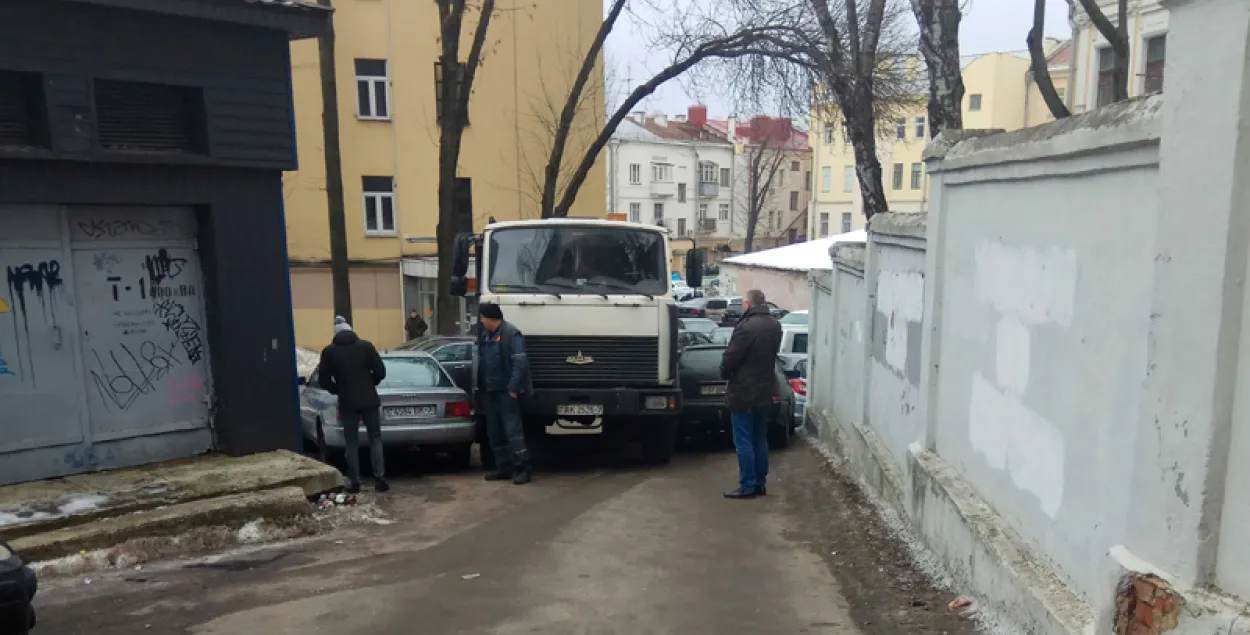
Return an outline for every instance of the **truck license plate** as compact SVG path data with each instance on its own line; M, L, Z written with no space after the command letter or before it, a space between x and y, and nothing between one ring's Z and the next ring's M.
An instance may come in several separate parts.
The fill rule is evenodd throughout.
M433 405L417 405L413 406L402 406L384 407L384 415L389 419L404 418L426 418L436 416L436 407Z
M726 394L726 385L721 384L719 385L706 385L701 387L701 395L722 395Z
M557 406L557 416L598 416L602 415L604 410L602 405L598 404L566 404Z

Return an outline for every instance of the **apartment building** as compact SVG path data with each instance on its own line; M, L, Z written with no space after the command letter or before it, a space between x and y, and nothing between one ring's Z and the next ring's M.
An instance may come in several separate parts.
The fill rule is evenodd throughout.
M766 185L753 236L752 251L805 241L807 237L808 209L811 197L811 149L807 133L794 127L791 119L757 116L743 123L733 118L708 121L708 127L723 135L734 144L736 161L734 186L735 210L738 221L731 251L738 253L744 252L752 180L756 180Z
M1051 120L1030 73L1030 60L1026 51L965 56L963 60L964 97L962 111L965 128L1013 130ZM861 229L866 225L853 152L835 106L812 117L812 161L815 180L809 222L809 238L818 238ZM929 198L928 179L922 157L930 136L926 99L918 98L914 104L901 110L891 121L878 123L886 128L884 136L878 136L878 156L883 170L883 185L892 212L923 212L928 210ZM1046 44L1057 83L1065 80L1064 55L1065 43L1050 39Z
M384 347L402 342L406 310L419 309L433 324L437 278L436 243L439 138L436 90L441 80L438 7L434 2L343 0L335 2L337 92L354 326L361 335ZM481 228L492 215L499 220L539 217L539 190L551 140L550 117L560 111L579 64L602 22L602 4L596 0L499 0L489 27L487 59L476 75L459 169L462 204L472 210L475 227ZM318 349L331 338L333 317L318 44L313 40L290 44L300 170L285 174L284 189L293 307L297 343ZM602 126L602 77L596 74L587 90L596 97L579 115L568 150L574 162ZM583 186L571 215L602 217L604 196L604 172L595 168ZM471 10L465 21L466 44L479 18Z

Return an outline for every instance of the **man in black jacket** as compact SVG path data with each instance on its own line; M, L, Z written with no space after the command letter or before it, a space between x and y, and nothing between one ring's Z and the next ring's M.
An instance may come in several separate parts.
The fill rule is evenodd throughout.
M331 344L323 350L320 360L320 386L338 397L338 407L344 434L349 483L348 492L355 493L360 491L360 473L358 439L359 425L364 421L371 448L373 472L376 492L387 492L390 486L384 479L384 459L380 428L380 400L376 387L386 377L386 368L373 344L357 336L347 322L340 317L336 317L335 334Z
M424 335L428 329L427 323L419 314L418 309L412 309L410 313L409 317L405 324L406 335L408 340L414 340Z
M481 403L487 416L487 430L497 469L486 476L488 481L512 480L514 484L525 484L533 481L530 460L524 437L520 399L527 393L532 392L532 383L522 333L513 325L503 320L502 310L498 305L486 303L480 306L478 345L479 361L478 366Z
M726 398L731 414L733 437L739 464L739 488L725 494L726 499L749 499L766 493L766 479L768 471L768 433L774 396L777 392L776 367L782 336L782 328L779 321L770 314L763 291L750 290L743 299L744 312L734 329L730 342L723 355L720 375L728 381Z

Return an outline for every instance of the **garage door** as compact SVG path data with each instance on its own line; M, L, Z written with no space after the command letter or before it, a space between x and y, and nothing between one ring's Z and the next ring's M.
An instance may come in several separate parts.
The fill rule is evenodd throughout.
M210 449L208 352L203 331L203 285L195 239L196 227L192 210L177 208L0 207L0 268L8 283L0 289L0 429L0 482L12 482L105 468L120 467L185 456Z

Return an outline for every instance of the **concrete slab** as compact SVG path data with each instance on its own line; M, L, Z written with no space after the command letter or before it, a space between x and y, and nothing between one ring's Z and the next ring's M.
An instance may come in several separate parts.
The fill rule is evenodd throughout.
M270 520L294 517L310 513L311 505L300 487L281 488L203 499L99 520L88 524L81 524L19 538L10 543L28 561L37 562L116 545L135 538L147 538L178 535L191 529L212 526L236 528L256 519Z
M77 475L64 478L0 487L0 536L9 541L144 510L231 495L295 487L308 496L333 489L343 484L341 474L333 467L288 451L278 451L239 457L210 455L128 469Z

